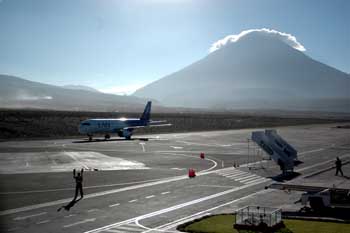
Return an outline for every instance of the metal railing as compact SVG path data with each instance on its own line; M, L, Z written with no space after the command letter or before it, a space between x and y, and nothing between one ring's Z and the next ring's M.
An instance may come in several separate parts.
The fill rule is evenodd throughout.
M262 222L266 224L266 225L270 227L274 226L282 221L282 216L281 209L275 208L266 207L254 206L246 206L236 211L236 222L234 223L241 225L253 226L257 226Z

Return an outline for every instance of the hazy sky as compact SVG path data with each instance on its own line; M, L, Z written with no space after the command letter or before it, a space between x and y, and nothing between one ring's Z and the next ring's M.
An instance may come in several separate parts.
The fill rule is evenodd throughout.
M176 71L206 56L212 44L230 34L239 34L242 30L261 28L269 28L294 35L305 48L305 53L315 59L348 73L350 72L350 1L346 0L254 0L229 0L74 0L0 0L0 73L14 75L31 80L57 85L74 84L87 85L105 91L128 92Z

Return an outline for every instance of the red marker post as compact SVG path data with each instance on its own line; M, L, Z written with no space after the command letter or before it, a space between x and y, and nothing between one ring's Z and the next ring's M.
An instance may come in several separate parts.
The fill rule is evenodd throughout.
M194 169L190 168L188 174L189 178L194 178L196 176L195 171Z

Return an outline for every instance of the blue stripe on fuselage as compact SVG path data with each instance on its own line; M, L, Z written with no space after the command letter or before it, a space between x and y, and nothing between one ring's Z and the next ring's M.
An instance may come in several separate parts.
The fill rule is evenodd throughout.
M123 118L119 119L93 119L82 121L79 127L79 132L83 134L104 133L116 133L120 130L130 127L146 126L148 125L148 121L137 119L128 119Z

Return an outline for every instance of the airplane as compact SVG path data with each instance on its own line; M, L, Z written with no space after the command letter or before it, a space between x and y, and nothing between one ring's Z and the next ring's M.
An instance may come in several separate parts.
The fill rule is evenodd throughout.
M133 118L103 119L88 119L81 122L79 126L79 133L85 134L89 137L89 141L92 141L93 134L105 134L105 140L110 139L110 134L117 133L119 137L123 137L128 140L130 140L134 129L139 128L148 127L171 126L171 124L162 124L167 122L165 121L152 121L150 118L151 108L152 102L148 101L146 105L143 113L140 118Z

